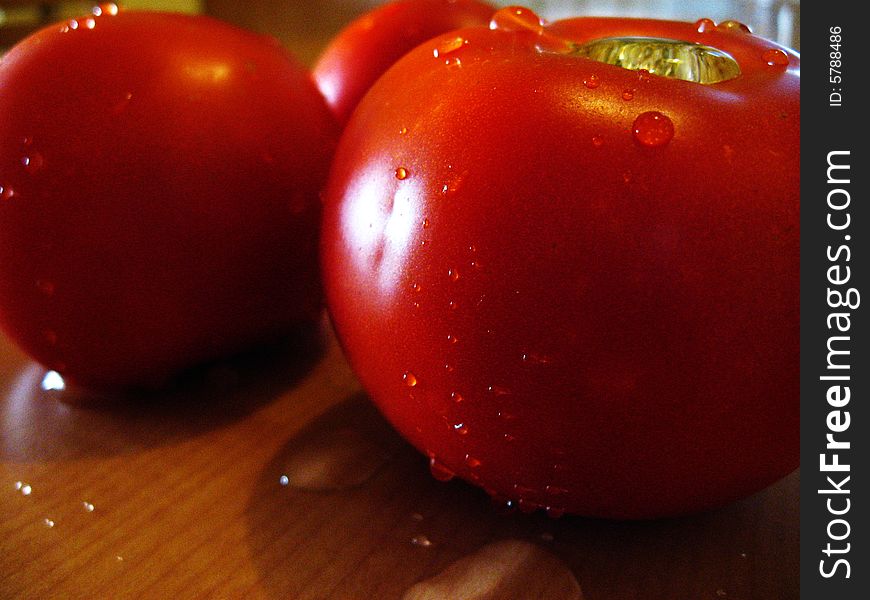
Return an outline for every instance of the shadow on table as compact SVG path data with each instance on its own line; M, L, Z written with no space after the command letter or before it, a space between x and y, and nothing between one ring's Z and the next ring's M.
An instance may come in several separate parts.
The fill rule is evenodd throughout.
M317 363L332 340L323 323L297 332L278 341L229 358L203 365L182 374L161 389L136 391L102 396L68 388L56 374L48 373L37 363L27 363L5 390L0 389L0 459L15 462L58 460L88 456L105 456L125 453L181 440L240 419L297 384Z
M399 438L363 395L357 395L328 411L287 442L261 473L246 513L249 526L249 550L266 592L274 598L399 598L411 585L439 574L450 565L494 541L510 539L530 543L558 557L580 583L586 600L694 598L698 599L749 598L787 600L798 598L798 476L797 472L763 492L718 511L683 518L640 522L623 522L569 517L553 520L542 514L499 514L483 492L458 480L439 484L429 475L425 458Z

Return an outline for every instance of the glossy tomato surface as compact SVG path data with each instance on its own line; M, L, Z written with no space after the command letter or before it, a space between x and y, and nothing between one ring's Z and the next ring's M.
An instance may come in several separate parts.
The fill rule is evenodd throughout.
M42 30L13 48L0 63L0 321L6 333L41 363L79 383L92 386L151 385L179 369L278 335L317 316L321 303L317 251L320 211L319 192L327 174L338 129L308 73L274 42L204 17L122 12L73 20Z
M406 55L371 89L344 131L326 195L323 254L328 306L350 361L378 406L408 440L430 457L437 478L455 474L524 509L619 518L642 518L685 513L721 505L761 489L798 465L799 250L799 57L728 22L722 26L621 19L574 19L543 28L519 13L503 18L496 30L468 29L437 38ZM580 56L579 47L595 39L650 37L679 40L724 51L741 71L718 83L704 84L608 64Z
M365 93L386 70L406 53L425 41L439 34L464 27L487 24L495 10L488 4L474 0L395 0L370 11L351 23L335 37L320 57L314 69L314 78L340 123L344 124Z

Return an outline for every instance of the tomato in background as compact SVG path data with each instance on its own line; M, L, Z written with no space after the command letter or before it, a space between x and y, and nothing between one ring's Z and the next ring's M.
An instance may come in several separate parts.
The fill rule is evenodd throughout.
M208 18L172 14L105 11L103 15L86 17L46 28L13 47L0 64L0 323L6 333L39 362L77 383L98 388L157 383L179 369L277 337L318 317L322 303L317 254L321 191L337 138L337 125L307 72L275 42Z
M439 34L464 27L487 24L495 9L488 4L474 0L396 0L371 10L344 28L325 49L314 68L314 76L318 86L341 124L346 123L353 110L370 87L388 68L406 53L421 43Z
M322 258L328 307L349 360L373 399L398 430L431 460L433 474L444 480L455 474L522 509L615 518L645 518L686 513L718 506L759 490L798 467L799 428L799 57L732 22L695 24L626 19L578 18L545 26L524 9L506 9L494 17L494 30L471 28L444 34L410 52L373 86L344 130L326 193Z

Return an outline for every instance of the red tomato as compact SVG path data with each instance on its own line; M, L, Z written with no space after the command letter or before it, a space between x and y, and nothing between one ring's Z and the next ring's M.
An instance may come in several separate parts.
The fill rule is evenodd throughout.
M321 303L317 254L320 211L318 195L327 173L338 129L308 73L274 42L205 17L108 11L101 16L89 17L46 28L15 46L0 62L0 320L5 332L38 361L79 383L98 387L152 383L182 368L279 335L316 317Z
M322 256L328 307L349 359L373 399L402 434L429 457L436 477L457 475L522 508L620 518L646 518L711 508L759 490L798 465L799 249L799 57L730 23L719 26L623 19L573 19L545 28L530 13L509 9L495 18L496 30L467 29L437 38L406 55L372 88L351 119L340 142L326 194ZM699 58L704 83L662 76L689 55ZM586 58L586 54L607 56L638 71ZM453 48L433 57L435 47Z
M346 123L353 110L370 87L388 68L406 53L421 43L439 34L464 27L487 24L495 9L488 4L474 0L396 0L372 10L350 24L337 35L321 56L314 70L315 81L341 124Z

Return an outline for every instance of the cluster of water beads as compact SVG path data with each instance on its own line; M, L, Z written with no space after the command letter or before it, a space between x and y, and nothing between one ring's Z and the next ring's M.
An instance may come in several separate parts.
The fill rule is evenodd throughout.
M609 38L571 47L573 53L637 71L640 83L649 83L653 74L709 84L732 79L740 75L739 66L730 55L715 48L695 43L653 38ZM674 138L674 124L668 116L658 111L648 111L636 116L631 131L636 142L645 147L655 147L667 145ZM530 31L540 34L544 33L544 22L529 9L509 7L498 11L490 23L490 28L505 31ZM543 508L551 517L560 517L565 510L555 505L549 506L522 498L515 500L493 495L493 502L508 508L530 513ZM737 21L725 21L718 24L706 18L696 22L697 31L701 33L714 30L750 33L749 27ZM430 460L430 470L435 480L448 481L455 476L454 472L433 456ZM775 48L765 51L763 58L770 66L787 66L790 60L785 52ZM457 37L443 42L433 53L438 57L462 47L467 41ZM589 90L597 89L601 84L600 76L592 73L582 81ZM416 377L409 371L402 376L406 386L413 387L417 385ZM467 454L464 463L470 468L478 468L482 462ZM621 94L623 100L631 101L637 91L627 87ZM407 177L407 170L401 167L396 170L396 177L401 180ZM594 146L604 145L604 136L595 135L592 139ZM465 434L468 430L461 422L453 426L458 433ZM557 495L566 491L548 486L547 495ZM457 404L464 399L459 392L451 392L451 398ZM447 274L455 281L458 277L458 272L451 269ZM456 336L448 335L448 343L457 343ZM489 391L495 393L508 393L490 386ZM423 228L429 227L428 219L423 219ZM415 283L414 290L419 292L419 286ZM405 134L408 130L401 128L400 133Z

